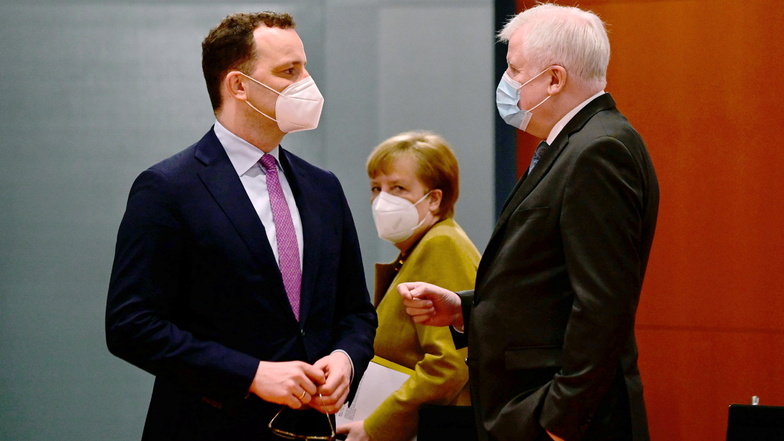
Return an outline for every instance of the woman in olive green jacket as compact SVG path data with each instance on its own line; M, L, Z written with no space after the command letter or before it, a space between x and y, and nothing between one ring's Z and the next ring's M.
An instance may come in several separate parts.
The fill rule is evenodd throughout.
M374 220L380 237L392 242L401 252L393 264L376 264L375 295L379 324L374 345L376 355L413 370L412 376L363 421L356 421L338 428L339 433L348 433L347 441L407 441L415 437L418 427L418 411L423 404L450 405L470 405L465 349L456 350L449 329L414 324L405 311L395 287L400 283L417 281L428 282L456 291L473 289L480 254L463 230L452 218L459 191L459 173L457 161L451 149L441 137L429 132L406 132L384 141L373 151L368 160L367 169L371 184L371 198Z

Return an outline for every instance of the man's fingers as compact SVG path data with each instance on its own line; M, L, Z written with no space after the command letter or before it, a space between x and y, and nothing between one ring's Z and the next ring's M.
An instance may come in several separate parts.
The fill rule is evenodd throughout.
M411 317L413 322L417 324L422 324L426 322L430 319L430 315L416 315L418 316L413 316Z
M409 288L407 283L401 283L396 288L398 292L403 298L405 300L411 299L412 297L410 293L410 288Z
M425 315L430 315L434 313L434 305L431 300L423 299L415 299L413 300L406 300L403 302L407 313L412 316Z
M405 308L406 313L410 316L415 318L416 317L430 317L434 312L433 308L424 309L418 308Z
M299 401L304 404L310 402L312 398L312 394L307 391L308 390L303 390L301 394L297 396L298 401Z
M433 306L433 301L425 297L421 297L408 300L404 300L403 302L405 306L410 308L431 309Z
M425 284L421 282L406 282L398 285L397 288L398 293L405 299L411 299L415 298Z
M335 393L328 396L324 395L316 395L311 401L310 406L320 411L323 413L332 414L337 412L345 402L348 395L348 390L341 388Z
M344 390L348 389L349 384L336 376L334 377L328 377L327 382L318 388L318 394L322 395L325 401L330 403L334 401L333 397L341 394Z
M325 374L323 370L315 366L303 363L303 372L307 378L311 381L317 386L325 383L326 379ZM310 393L315 393L315 390L311 390L307 391Z
M310 405L323 413L334 413L338 411L345 401L348 395L350 384L344 381L331 381L329 377L326 384L320 387L318 392L311 401Z
M303 404L296 396L290 395L286 397L285 402L284 404L293 409L300 409L303 405Z

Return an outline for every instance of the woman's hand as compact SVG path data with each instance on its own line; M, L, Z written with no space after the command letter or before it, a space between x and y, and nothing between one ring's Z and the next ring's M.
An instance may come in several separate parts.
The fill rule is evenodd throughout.
M336 430L336 433L343 434L347 434L346 441L373 441L366 432L364 426L364 419L359 421L354 421L350 423L339 426Z

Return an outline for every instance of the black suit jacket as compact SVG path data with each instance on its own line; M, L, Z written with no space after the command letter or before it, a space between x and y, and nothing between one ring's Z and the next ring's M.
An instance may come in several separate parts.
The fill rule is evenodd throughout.
M566 125L529 176L518 184L504 208L480 264L475 291L462 293L468 332L470 378L481 440L547 440L543 427L568 440L648 440L648 436L634 333L635 315L656 223L658 202L658 186L651 160L640 136L616 108L613 100L607 93L593 100Z
M281 149L280 161L290 183L302 221L304 244L300 322L295 319L285 293L282 279L263 226L213 129L208 132L199 142L143 172L133 184L119 232L109 290L106 319L107 344L112 353L157 376L145 426L145 439L199 440L231 439L246 440L267 438L267 423L279 407L247 395L259 361L301 360L311 363L339 348L349 353L355 367L354 388L372 356L377 319L367 292L356 231L338 178Z

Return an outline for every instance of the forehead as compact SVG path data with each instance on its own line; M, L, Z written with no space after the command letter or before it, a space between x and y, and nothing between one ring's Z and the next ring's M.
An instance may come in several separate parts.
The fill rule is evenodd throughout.
M519 69L523 68L527 62L523 49L523 39L524 33L521 25L521 27L516 30L509 39L507 53L507 64Z
M414 181L418 181L417 171L418 169L418 163L412 154L404 154L390 157L381 165L381 169L372 179L379 180Z
M260 25L254 32L255 47L257 58L257 63L268 65L297 64L306 64L307 61L303 43L297 33L293 28L285 29Z

